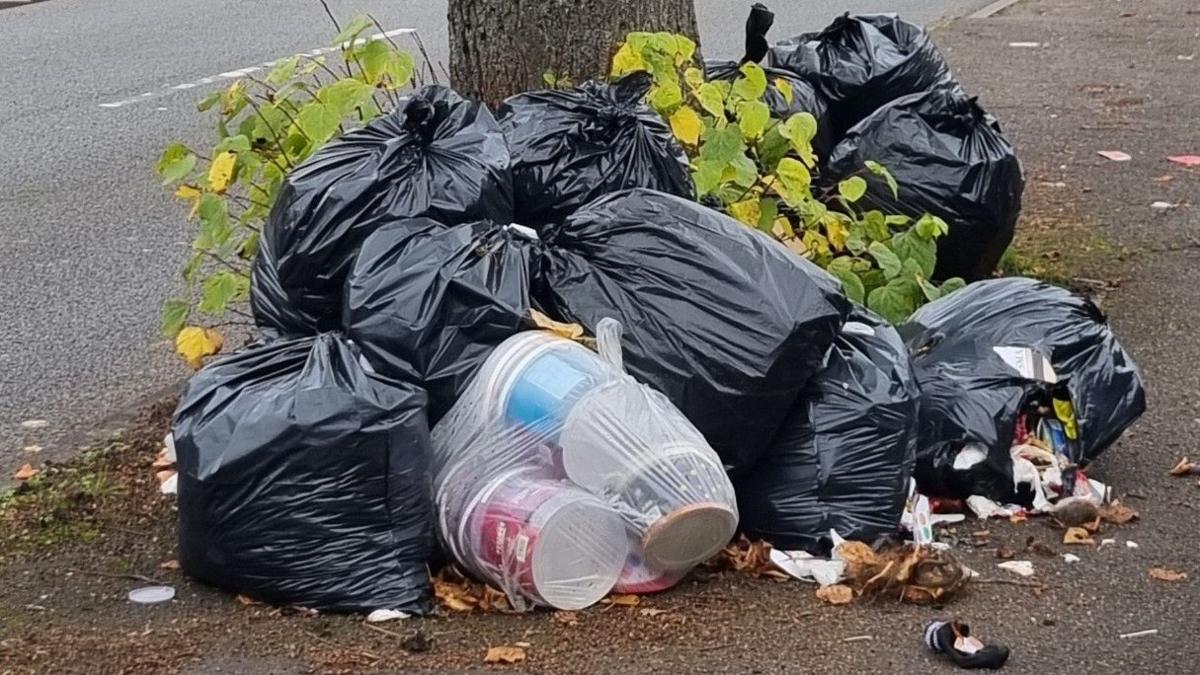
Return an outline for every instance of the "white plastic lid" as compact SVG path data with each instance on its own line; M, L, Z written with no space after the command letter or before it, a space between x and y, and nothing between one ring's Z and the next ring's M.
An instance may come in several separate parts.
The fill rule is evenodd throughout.
M128 595L129 600L135 603L142 604L152 604L166 602L172 600L175 596L176 592L174 588L169 586L148 586L131 590Z
M532 571L534 586L545 603L560 610L579 610L594 604L610 592L619 577L628 553L628 542L623 521L617 513L597 500L579 494L581 498L558 505L553 513L548 515L532 552Z

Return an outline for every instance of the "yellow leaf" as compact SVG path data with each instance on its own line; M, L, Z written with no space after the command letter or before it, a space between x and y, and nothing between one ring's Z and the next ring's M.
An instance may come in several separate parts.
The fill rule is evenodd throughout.
M526 657L525 649L518 646L499 646L489 648L484 658L484 663L495 663L512 664L524 661Z
M537 328L547 330L557 335L568 339L575 340L584 335L584 329L580 324L574 323L565 323L556 321L536 309L531 308L529 311L533 322Z
M215 192L222 195L231 183L236 162L236 153L230 151L226 151L219 154L213 159L209 172L208 177L210 188Z
M189 326L180 331L176 339L176 348L177 352L191 368L197 370L202 366L203 358L219 353L223 345L223 338L220 333L215 330L193 326Z
M782 95L789 106L793 103L794 97L793 89L790 83L784 78L778 78L774 80L775 89Z
M19 468L13 475L13 479L22 481L27 480L37 475L40 471L27 462Z
M839 605L847 604L851 602L853 598L853 592L851 588L845 585L839 584L820 588L816 592L816 596L823 601L830 604Z
M1186 572L1172 570L1167 568L1161 568L1158 567L1149 569L1149 575L1156 580L1172 582L1185 580L1189 577Z
M848 236L848 229L845 224L839 217L826 215L826 217L822 219L825 229L827 239L831 247L836 251L841 251L845 250L846 243Z
M193 200L198 199L201 195L200 190L191 185L183 184L176 189L174 194L178 198L186 200Z
M612 66L612 76L618 77L627 73L646 70L645 64L640 53L634 50L628 42L623 44L614 56Z
M779 239L789 239L795 237L795 233L790 221L785 216L780 216L775 219L772 227L772 231Z
M759 199L751 199L732 204L728 206L729 213L743 223L752 227L758 227L761 216L761 205Z
M804 243L807 249L815 252L819 255L828 255L830 251L829 243L825 236L810 230L804 233L803 238Z
M1086 529L1079 527L1070 527L1065 531L1063 539L1063 544L1076 545L1094 545L1095 541L1090 536Z
M684 143L693 146L698 144L703 125L699 116L694 109L684 104L670 116L670 124L675 137Z
M603 603L608 605L630 607L637 606L640 602L639 596L632 594L615 594L607 597L602 600Z

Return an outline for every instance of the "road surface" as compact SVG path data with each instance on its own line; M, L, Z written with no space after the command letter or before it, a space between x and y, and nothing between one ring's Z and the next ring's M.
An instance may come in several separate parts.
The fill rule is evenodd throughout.
M0 2L0 191L0 485L20 462L64 456L103 420L186 375L158 331L159 306L179 286L177 271L189 245L180 208L159 185L150 167L169 140L204 141L210 123L193 111L195 101L229 81L220 74L325 45L333 31L318 0L256 0L252 2L205 0L48 0L25 4ZM861 0L837 5L809 0L774 4L779 12L773 38L821 27L838 12L896 11L913 20L926 23L974 11L987 0ZM328 0L339 17L370 11L387 29L416 28L425 39L435 61L446 61L445 1ZM739 57L748 2L696 0L706 54Z

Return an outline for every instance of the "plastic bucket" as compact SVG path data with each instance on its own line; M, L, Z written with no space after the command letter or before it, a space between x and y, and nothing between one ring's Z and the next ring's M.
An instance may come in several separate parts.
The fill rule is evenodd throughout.
M620 573L628 553L624 522L616 512L592 496L563 482L531 477L519 470L499 477L487 485L468 514L462 543L466 561L473 561L476 572L500 585L510 595L515 593L541 604L564 610L582 609L593 604L610 592Z

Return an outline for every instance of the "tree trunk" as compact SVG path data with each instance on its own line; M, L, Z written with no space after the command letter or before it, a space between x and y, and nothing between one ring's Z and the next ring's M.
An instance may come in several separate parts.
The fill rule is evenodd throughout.
M627 33L637 31L681 33L699 42L693 0L449 0L450 66L453 84L462 93L494 105L512 94L545 87L542 76L548 71L559 77L566 75L577 83L607 74L612 55Z

